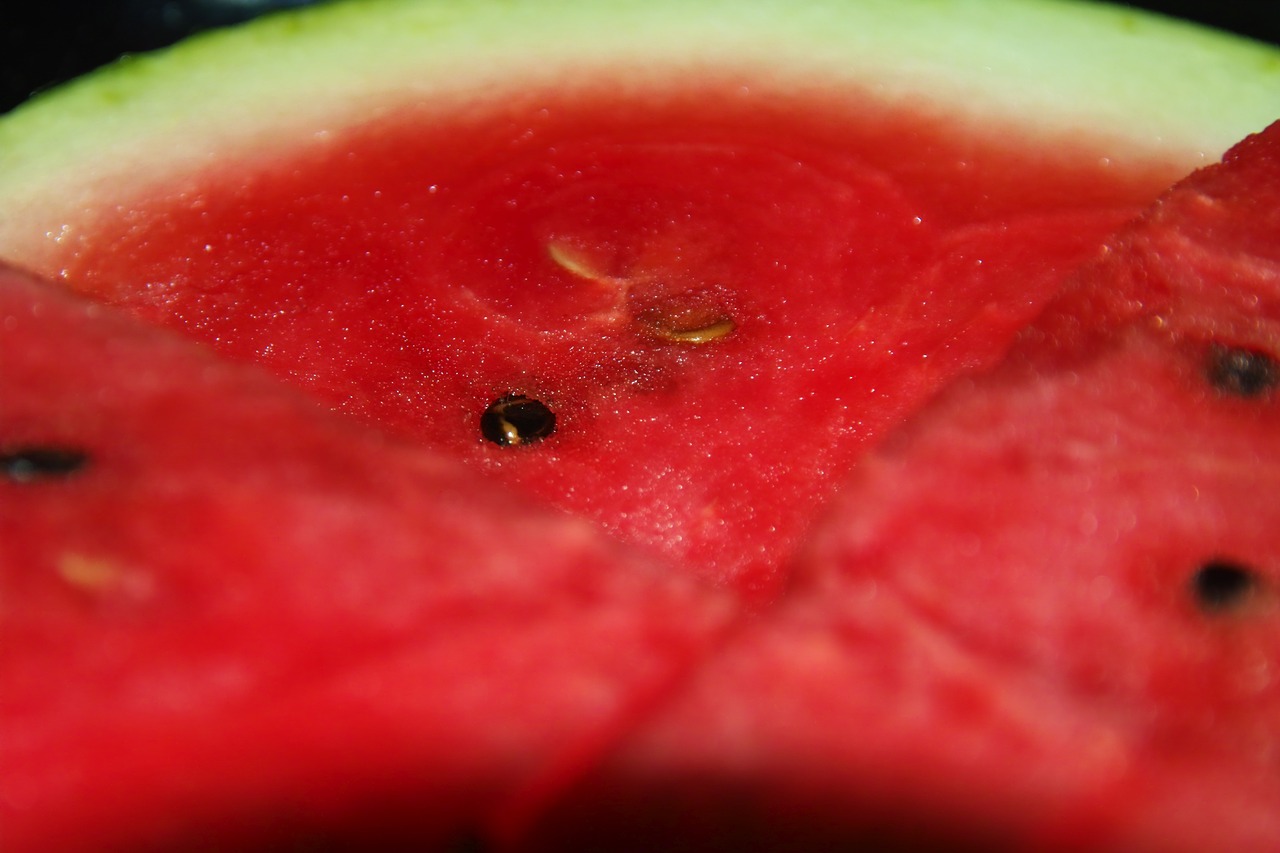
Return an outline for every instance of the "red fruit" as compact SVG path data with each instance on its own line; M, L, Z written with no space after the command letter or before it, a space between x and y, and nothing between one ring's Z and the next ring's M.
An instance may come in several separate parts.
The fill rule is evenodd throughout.
M702 667L693 684L554 812L544 830L557 848L649 849L692 834L692 849L776 849L800 840L827 848L862 844L980 850L1271 851L1280 845L1280 513L1270 496L1280 491L1280 217L1280 129L1279 123L1174 189L1076 276L1068 293L1031 326L1006 361L990 373L954 386L858 469L825 519L784 602ZM605 830L580 818L604 810L612 813ZM635 841L633 826L651 821L655 834Z
M1157 192L1156 177L1101 177L1086 146L1055 164L1015 164L997 144L953 139L919 119L894 119L933 165L903 166L845 110L834 114L821 101L789 109L787 126L768 134L751 110L679 106L624 120L540 120L535 140L510 142L509 117L443 133L414 120L340 140L327 155L255 176L248 206L242 176L203 178L180 199L140 204L128 215L83 226L89 233L57 262L67 285L205 341L236 360L258 362L338 409L491 471L531 498L590 518L602 529L763 606L775 599L812 517L861 450L957 374L998 358L1012 336L1109 232ZM517 452L482 440L478 425L488 406L513 394L537 400L554 415L554 434ZM977 209L950 182L952 156L1006 168ZM1091 186L1085 197L1062 197L1068 182ZM572 104L562 110L573 117L601 106ZM1017 184L1036 172L1036 191Z
M961 371L988 363L1103 237L1176 179L1272 114L1268 50L1115 10L1028 2L961 2L941 13L931 2L814 3L800 13L782 0L753 0L749 11L725 0L637 0L427 3L392 0L283 17L107 71L0 124L0 256L209 343L228 356L261 364L342 411L465 458L538 500L587 517L611 535L738 593L755 609L775 601L813 517L857 455ZM555 415L555 434L517 454L482 442L477 425L490 404L514 394L540 401ZM1160 69L1177 60L1196 85L1171 89Z
M1268 488L1276 364L1269 325L1277 179L1267 138L1178 192L1058 294L1107 233L1274 105L1274 55L1123 14L1028 2L794 4L715 0L429 4L349 4L190 44L164 59L121 66L0 122L0 254L61 285L60 291L0 267L0 759L3 841L21 851L307 845L514 849L863 847L1163 850L1277 847L1270 511L1240 497ZM1189 93L1164 85L1173 62L1197 82Z
M6 850L141 849L283 843L298 833L341 833L356 810L365 840L435 842L470 832L501 803L548 797L675 684L715 640L733 612L720 598L607 543L583 522L529 506L486 477L432 452L398 445L335 417L254 369L229 365L198 346L0 269L0 316L9 317L0 340L0 456L0 647L0 766L5 767L0 812Z

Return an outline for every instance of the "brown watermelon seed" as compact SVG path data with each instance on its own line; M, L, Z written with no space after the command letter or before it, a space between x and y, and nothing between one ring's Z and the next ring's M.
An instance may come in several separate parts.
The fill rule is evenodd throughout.
M0 470L5 478L15 482L24 483L40 479L63 478L76 473L86 466L89 460L88 454L80 449L52 446L32 445L18 448L0 453Z
M501 446L518 446L538 441L552 434L556 426L556 417L553 411L542 402L522 394L509 394L492 402L482 415L480 421L480 430L485 439Z
M1249 568L1228 560L1212 560L1201 566L1191 577L1192 590L1201 608L1207 611L1218 612L1234 608L1243 604L1257 587L1258 582L1254 572Z
M1280 385L1280 371L1274 358L1265 352L1244 348L1215 344L1210 347L1207 368L1209 382L1220 391L1239 397L1250 398L1259 396Z

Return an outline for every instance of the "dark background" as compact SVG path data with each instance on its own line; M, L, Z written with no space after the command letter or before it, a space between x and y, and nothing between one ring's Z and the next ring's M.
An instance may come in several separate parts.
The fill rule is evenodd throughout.
M162 46L199 30L243 20L267 10L310 4L316 0L0 0L0 113L21 102L34 91L78 75L127 52L134 52ZM1280 45L1280 3L1275 0L1248 0L1242 3L1225 0L1141 0L1122 5L1146 8L1240 33Z

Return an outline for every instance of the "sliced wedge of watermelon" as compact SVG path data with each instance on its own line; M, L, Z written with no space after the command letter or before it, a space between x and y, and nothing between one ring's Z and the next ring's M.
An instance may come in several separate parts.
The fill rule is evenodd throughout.
M652 849L679 837L692 849L844 849L868 844L876 849L1268 851L1280 844L1280 548L1280 507L1267 498L1280 487L1280 214L1279 124L1233 149L1223 165L1198 172L1107 245L1103 259L1081 271L1000 368L954 387L860 466L821 527L784 602L705 664L689 688L554 811L544 830L548 849Z
M531 498L592 519L602 530L739 593L752 608L775 601L812 518L856 456L958 372L988 364L1103 237L1175 179L1279 111L1268 50L1111 9L1035 2L806 4L634 3L427 4L402 1L327 8L192 42L159 59L128 62L12 115L0 132L0 254L70 287L210 343L227 356L261 364L340 410L496 471ZM546 406L557 427L549 440L514 453L480 440L485 409L514 396ZM1198 82L1176 97L1161 98L1149 71L1177 59Z
M555 787L661 697L710 646L734 613L726 600L607 544L583 522L531 507L452 459L396 445L335 418L255 369L231 366L194 344L4 270L0 275L0 316L8 317L0 344L0 456L0 603L4 636L0 670L0 756L6 850L103 850L273 843L344 820L353 809L414 816L380 835L375 821L362 828L362 838L389 842L400 830L420 844L465 833L492 804L531 784Z

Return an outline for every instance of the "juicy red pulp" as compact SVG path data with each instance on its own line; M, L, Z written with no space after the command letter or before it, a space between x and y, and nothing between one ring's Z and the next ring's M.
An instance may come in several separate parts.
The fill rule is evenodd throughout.
M104 214L61 263L70 285L206 341L234 358L261 363L347 413L450 452L539 499L591 518L611 533L763 603L775 598L810 518L860 452L958 372L994 360L1070 268L1174 177L1167 168L1111 163L1085 142L1029 151L1025 138L1001 139L870 100L782 99L736 87L669 99L531 98L481 116L410 113L347 133L321 136L284 161L241 164L159 193L124 216ZM515 394L537 400L555 414L555 432L533 447L505 448L482 438L480 421L488 406Z
M761 130L727 145L731 114L681 140L568 132L525 143L514 129L430 139L467 150L451 184L388 142L390 166L335 141L242 185L188 186L98 230L107 248L67 259L67 279L269 366L379 426L369 429L206 347L0 269L0 629L0 818L14 850L277 848L288 842L442 850L482 839L512 850L735 849L1276 850L1280 832L1277 509L1258 499L1280 489L1275 353L1280 352L1280 127L1177 190L1120 236L1029 327L1024 324L1125 193L1102 186L1082 211L1055 195L1063 162L1020 194L1002 180L964 205L962 193L917 161L891 169L889 148L845 148L814 119L777 142ZM742 618L740 602L528 498L537 493L766 599L821 493L858 459L800 556L785 597L760 618ZM556 428L529 447L485 441L481 411L522 394L552 406ZM874 453L866 445L961 370L997 361L998 366L950 387ZM409 224L344 214L389 196ZM234 211L240 197L290 204L309 179L321 187L294 207ZM521 438L543 421L513 416L494 434ZM649 517L620 512L620 495L640 495ZM383 422L445 453L383 435ZM927 124L886 124L919 143ZM396 166L436 184L392 183ZM484 178L505 145L512 165Z

